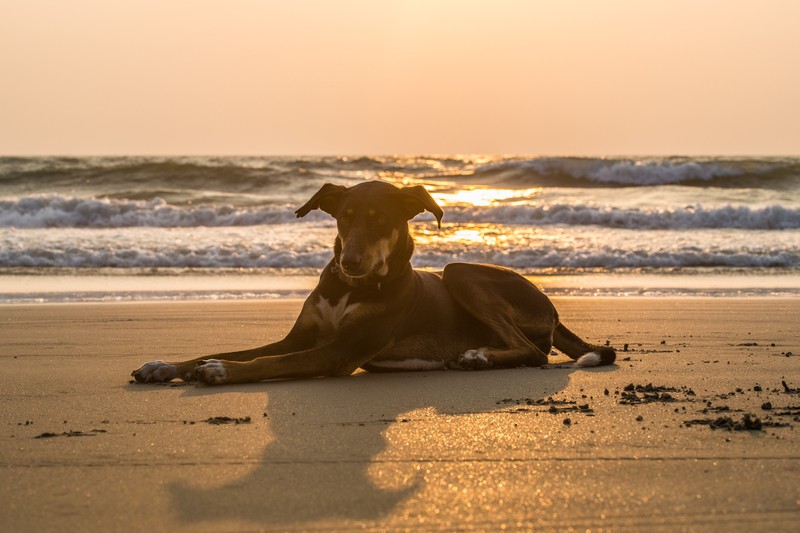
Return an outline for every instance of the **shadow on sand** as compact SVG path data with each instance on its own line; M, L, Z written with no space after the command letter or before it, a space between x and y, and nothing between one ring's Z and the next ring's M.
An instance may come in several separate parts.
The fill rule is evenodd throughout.
M560 393L568 383L572 368L567 366L559 369L520 369L479 372L439 372L383 374L358 374L346 378L275 382L236 387L235 392L266 394L269 434L262 456L250 472L230 483L210 489L194 487L190 484L174 483L169 486L173 507L180 519L189 522L224 520L244 520L259 524L276 526L334 519L359 520L380 519L425 487L419 471L390 486L375 484L376 472L398 463L388 446L387 435L391 432L393 443L402 442L414 423L427 423L429 428L415 427L415 441L403 446L402 461L436 461L449 442L432 426L430 409L437 415L450 415L450 425L465 415L496 412L504 407L497 402L506 398L544 399ZM186 394L215 394L223 389L206 387L186 389ZM426 415L414 414L419 409L428 410Z

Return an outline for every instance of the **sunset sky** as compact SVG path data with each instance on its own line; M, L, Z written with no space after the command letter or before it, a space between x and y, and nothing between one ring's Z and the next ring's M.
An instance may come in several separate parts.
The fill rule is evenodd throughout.
M800 1L692 1L381 0L268 1L264 0L0 0L0 154L9 155L213 155L476 153L542 155L799 155L800 149Z

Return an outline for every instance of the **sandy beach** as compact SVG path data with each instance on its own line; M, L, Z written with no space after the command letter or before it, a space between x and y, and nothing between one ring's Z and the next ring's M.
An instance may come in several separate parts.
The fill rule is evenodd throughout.
M0 528L4 531L56 531L445 530L553 529L791 531L800 519L800 304L797 298L755 299L555 298L564 323L589 341L614 344L620 350L616 366L578 370L562 355L546 367L474 372L457 371L371 375L363 372L346 378L276 382L215 388L188 384L145 385L129 383L129 372L151 359L177 359L259 345L279 339L292 325L301 301L0 306L1 355L0 386Z

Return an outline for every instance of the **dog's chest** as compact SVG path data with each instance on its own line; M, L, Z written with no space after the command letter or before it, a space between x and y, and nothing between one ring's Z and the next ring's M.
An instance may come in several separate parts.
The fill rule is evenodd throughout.
M333 336L340 330L343 322L360 304L356 303L348 304L350 293L343 295L334 305L325 297L320 297L316 305L317 313L314 318L319 328L321 337L326 338Z

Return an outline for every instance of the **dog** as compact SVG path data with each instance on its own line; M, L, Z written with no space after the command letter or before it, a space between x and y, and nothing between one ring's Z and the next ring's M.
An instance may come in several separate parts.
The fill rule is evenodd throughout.
M332 259L320 274L319 283L306 300L295 324L283 340L257 348L175 362L151 361L131 373L137 382L162 382L176 379L195 380L212 385L254 382L282 378L308 378L349 375L359 368L373 372L448 369L483 369L546 365L552 346L576 360L579 366L610 365L617 355L612 347L589 344L563 326L550 299L522 275L506 268L482 264L450 263L440 272L414 270L410 263L414 248L407 222L425 210L433 214L440 228L443 211L423 186L397 187L386 182L370 181L347 187L327 183L295 212L299 219L317 208L331 215L338 223Z

